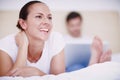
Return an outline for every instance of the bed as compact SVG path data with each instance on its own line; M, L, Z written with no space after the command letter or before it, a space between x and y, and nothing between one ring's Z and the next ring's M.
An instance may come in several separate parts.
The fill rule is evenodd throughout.
M86 68L79 70L67 73L63 73L58 75L53 75L39 76L25 77L26 78L22 77L7 77L9 76L0 77L0 80L120 80L120 64L119 62L111 61L113 62L108 62L97 64L95 64Z

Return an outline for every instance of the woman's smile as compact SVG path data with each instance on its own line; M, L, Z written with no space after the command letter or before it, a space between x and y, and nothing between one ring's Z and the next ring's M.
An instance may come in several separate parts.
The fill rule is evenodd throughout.
M41 31L40 32L45 35L48 35L50 31L51 30L43 28L39 30Z

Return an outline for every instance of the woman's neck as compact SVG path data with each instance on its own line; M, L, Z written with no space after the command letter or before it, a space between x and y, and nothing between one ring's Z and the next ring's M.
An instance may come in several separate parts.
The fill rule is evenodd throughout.
M29 38L28 52L28 55L30 55L34 57L37 57L41 55L44 47L44 44L45 42L41 40L34 40L36 39Z
M29 54L34 56L34 55L42 53L44 46L44 42L39 41L39 42L40 43L36 42L29 43L28 50Z

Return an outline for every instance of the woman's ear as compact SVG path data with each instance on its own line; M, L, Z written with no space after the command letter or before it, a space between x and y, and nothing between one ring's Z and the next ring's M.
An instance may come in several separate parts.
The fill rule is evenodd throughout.
M21 19L18 20L18 21L23 30L26 30L27 28L27 26L25 20Z

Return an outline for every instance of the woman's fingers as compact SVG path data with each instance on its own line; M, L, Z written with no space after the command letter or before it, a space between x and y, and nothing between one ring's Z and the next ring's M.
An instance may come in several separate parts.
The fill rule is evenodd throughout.
M22 46L27 45L28 47L28 42L29 44L28 39L26 34L23 30L22 32L19 32L16 36L15 38L17 46L19 46L24 45Z
M20 76L22 71L22 68L20 68L16 70L12 75L13 76Z
M12 76L19 76L20 75L21 69L18 69L17 71L12 74Z
M17 68L14 69L7 73L7 76L11 76L19 69Z

